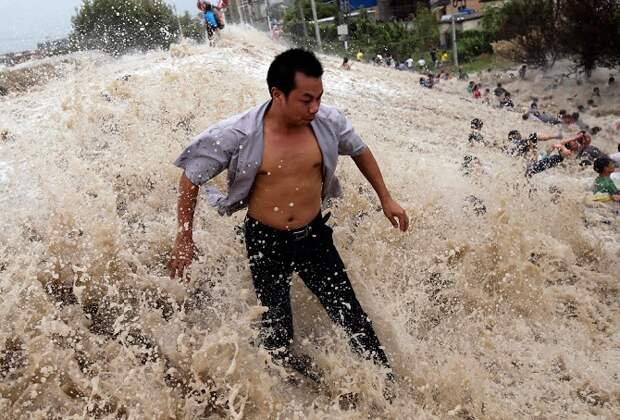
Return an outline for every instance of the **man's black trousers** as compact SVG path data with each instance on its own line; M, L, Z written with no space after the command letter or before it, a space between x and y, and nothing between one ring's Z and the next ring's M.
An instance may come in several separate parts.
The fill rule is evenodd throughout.
M310 291L315 294L332 320L342 326L350 337L352 347L358 352L377 363L389 367L387 358L372 327L370 320L358 301L352 288L343 263L334 245L332 238L332 229L325 223L328 217L323 217L319 214L309 225L296 231L281 231L267 226L248 216L245 222L245 239L255 289L260 303L269 309L263 314L261 333L263 344L268 350L283 350L287 353L293 338L293 323L290 296L291 281L293 272L297 272Z

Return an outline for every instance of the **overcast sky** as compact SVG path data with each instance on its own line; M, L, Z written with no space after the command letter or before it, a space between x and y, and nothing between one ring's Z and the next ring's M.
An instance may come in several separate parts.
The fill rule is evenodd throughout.
M63 37L71 31L71 18L75 13L75 9L83 2L80 0L0 0L0 54L13 51L18 51L35 48L38 42L48 39L54 39ZM186 9L194 13L196 0L167 0L167 2L176 6L177 12L181 15Z

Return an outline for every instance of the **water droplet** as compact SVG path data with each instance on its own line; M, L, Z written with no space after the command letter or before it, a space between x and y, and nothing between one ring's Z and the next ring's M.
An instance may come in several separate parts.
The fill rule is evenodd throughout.
M290 202L289 205L289 207L294 207L294 202Z
M279 165L277 166L279 170L280 169L282 168L282 165Z
M267 176L270 176L271 174L271 172L267 172Z
M278 212L279 210L279 208L278 207L274 207L273 211L274 209L274 212Z

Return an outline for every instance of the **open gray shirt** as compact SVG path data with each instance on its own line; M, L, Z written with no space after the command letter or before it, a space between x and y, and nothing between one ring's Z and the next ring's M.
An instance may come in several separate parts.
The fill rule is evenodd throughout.
M174 163L178 167L184 169L186 177L196 186L200 186L227 169L228 191L227 195L213 187L206 187L208 202L217 209L221 215L230 215L247 206L247 200L262 162L264 143L263 118L272 101L268 102L214 125L193 139L192 143L184 150ZM311 125L318 142L322 155L323 186L322 197L323 201L340 196L342 191L335 172L339 155L357 156L367 147L341 112L334 108L321 105Z

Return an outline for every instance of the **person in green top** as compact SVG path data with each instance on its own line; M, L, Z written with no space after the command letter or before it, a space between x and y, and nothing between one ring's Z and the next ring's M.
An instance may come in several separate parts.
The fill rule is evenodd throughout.
M616 186L610 176L615 170L614 164L610 158L606 157L603 157L596 159L593 166L595 171L600 175L595 180L593 193L598 193L609 194L612 201L620 201L620 191Z

